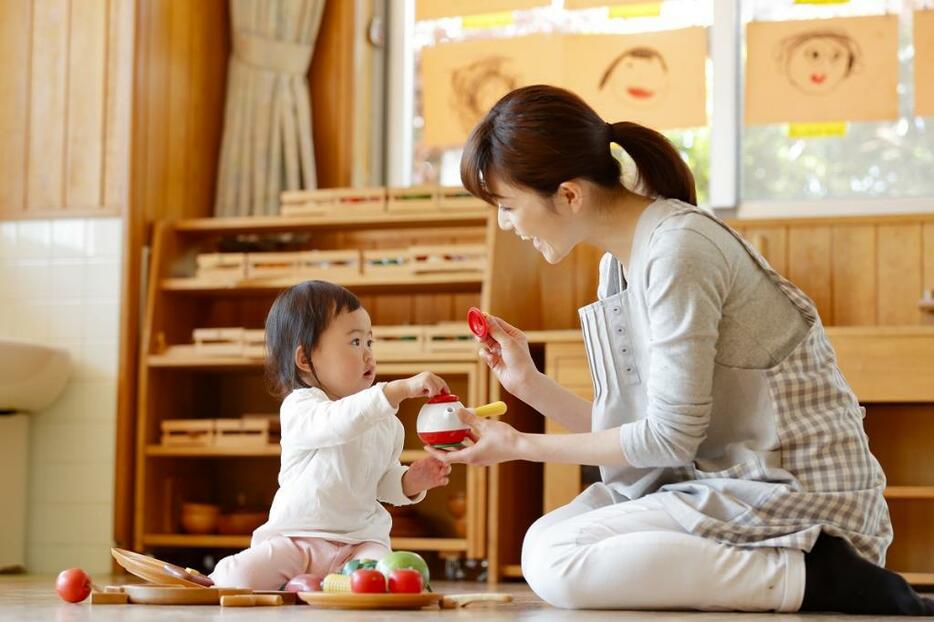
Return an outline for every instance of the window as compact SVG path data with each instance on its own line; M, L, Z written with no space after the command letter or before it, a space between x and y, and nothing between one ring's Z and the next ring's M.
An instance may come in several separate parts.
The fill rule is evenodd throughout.
M708 126L663 132L672 140L696 175L699 202L738 208L740 216L779 216L793 213L822 214L852 213L855 198L870 200L869 212L934 210L934 202L919 200L934 196L934 130L928 127L934 120L913 116L913 82L912 13L915 9L934 8L934 0L853 0L844 3L798 4L793 0L664 0L659 16L610 19L608 7L568 11L563 0L553 0L549 7L514 12L511 25L477 29L464 28L460 17L414 22L414 0L407 0L405 46L410 77L408 86L399 92L410 98L406 116L389 117L404 127L400 143L408 143L410 149L391 183L424 183L459 184L460 149L433 149L420 142L422 123L418 64L421 49L431 45L485 38L505 38L540 33L632 33L710 25L707 89ZM899 14L899 119L889 122L850 122L843 136L801 139L790 137L787 124L742 127L742 75L745 25L754 20L790 20L882 14ZM892 199L916 199L903 209L894 208ZM393 144L390 158L407 151ZM729 205L722 205L722 197L728 196ZM721 196L720 205L710 195Z

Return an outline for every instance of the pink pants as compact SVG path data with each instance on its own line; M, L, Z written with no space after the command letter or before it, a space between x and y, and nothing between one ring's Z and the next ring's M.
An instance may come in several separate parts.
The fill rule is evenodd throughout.
M339 572L344 564L351 559L380 559L391 552L384 546L374 542L350 544L317 538L277 536L264 541L258 545L220 560L210 576L218 587L233 587L263 590L278 590L292 577L302 574L315 574L323 577L328 574Z

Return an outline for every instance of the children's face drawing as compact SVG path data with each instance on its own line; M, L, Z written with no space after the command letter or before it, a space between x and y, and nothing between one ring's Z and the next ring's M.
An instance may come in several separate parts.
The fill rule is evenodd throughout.
M619 100L633 107L644 108L657 104L667 91L669 83L668 70L662 58L657 52L647 54L643 53L637 54L627 53L623 55L605 78L601 88L609 88Z
M334 318L320 338L319 342L311 357L315 372L322 388L333 399L343 398L363 390L371 386L375 379L375 359L372 348L373 342L371 320L366 310L361 307L353 312L345 311Z
M842 39L826 36L811 36L788 48L785 68L788 78L794 86L805 93L818 95L831 92L850 74L854 60L853 53Z

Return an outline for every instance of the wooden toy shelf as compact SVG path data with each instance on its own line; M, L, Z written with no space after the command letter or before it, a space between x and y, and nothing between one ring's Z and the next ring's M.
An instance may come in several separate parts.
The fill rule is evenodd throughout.
M475 305L497 312L493 299L507 300L509 288L531 289L535 274L521 271L528 263L514 236L497 230L494 211L448 211L401 213L184 220L158 224L154 232L140 364L134 510L134 548L139 551L178 550L178 554L226 553L249 545L249 535L183 533L177 511L182 502L214 503L228 511L236 499L245 499L250 507L267 509L275 490L280 448L274 444L255 446L167 446L160 441L163 421L200 419L229 422L248 413L278 413L278 401L268 395L263 378L262 340L254 339L274 299L286 287L316 276L305 275L226 282L195 277L205 267L212 278L258 267L270 274L300 254L315 250L327 257L341 257L348 252L378 254L379 249L471 248L470 270L382 276L346 273L334 280L354 291L370 314L376 331L386 328L376 348L378 381L407 376L428 369L442 376L467 406L490 402L489 372L477 356L474 342L463 336L467 308ZM478 559L496 559L496 539L488 536L498 518L487 502L496 489L488 468L455 465L449 486L429 491L426 500L416 506L418 526L424 524L424 535L392 536L393 547ZM402 462L411 462L426 454L414 431L420 400L405 401L398 415L407 430ZM449 496L463 493L467 510L463 521L455 521L449 509ZM268 261L256 261L257 239L274 246ZM513 267L501 284L492 280L495 265ZM243 335L240 351L232 334ZM247 252L243 261L226 255ZM200 350L192 336L204 340Z

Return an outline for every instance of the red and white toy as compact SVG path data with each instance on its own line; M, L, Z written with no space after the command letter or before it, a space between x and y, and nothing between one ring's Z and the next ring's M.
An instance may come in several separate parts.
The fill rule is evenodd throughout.
M417 434L424 443L440 449L455 449L460 448L470 432L470 427L461 421L457 414L458 409L465 408L457 396L452 394L442 394L430 399L420 410L417 420ZM479 416L496 416L504 414L508 408L504 402L498 401L477 408L473 411Z

